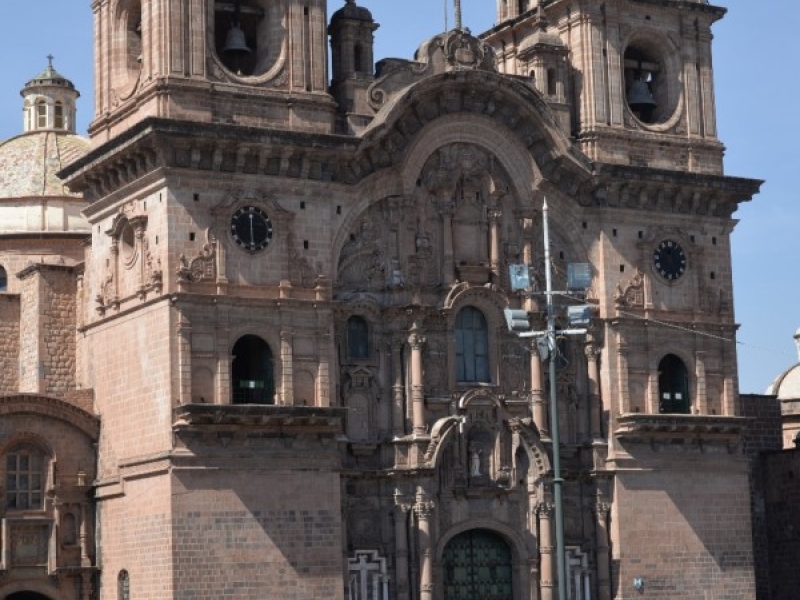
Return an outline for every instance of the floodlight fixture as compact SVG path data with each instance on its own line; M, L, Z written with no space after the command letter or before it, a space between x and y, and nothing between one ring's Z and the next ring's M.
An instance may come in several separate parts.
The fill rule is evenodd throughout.
M580 291L584 290L590 286L592 278L592 274L591 265L588 263L569 263L567 267L567 288L571 291Z
M521 291L530 288L530 270L528 265L523 263L524 264L513 264L509 265L509 269L510 283L512 291Z

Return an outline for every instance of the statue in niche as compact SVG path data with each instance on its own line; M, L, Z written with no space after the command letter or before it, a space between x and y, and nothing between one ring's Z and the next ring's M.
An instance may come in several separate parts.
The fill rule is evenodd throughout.
M474 446L470 447L470 477L478 477L483 475L481 472L481 458L482 450L481 450Z

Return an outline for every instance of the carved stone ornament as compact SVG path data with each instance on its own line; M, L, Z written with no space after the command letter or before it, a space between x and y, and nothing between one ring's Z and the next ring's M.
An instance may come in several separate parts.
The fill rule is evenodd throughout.
M644 308L644 274L637 268L636 272L624 287L620 284L617 285L614 300L617 307Z
M290 279L293 287L313 288L317 280L317 276L310 262L304 257L300 255L296 247L294 233L290 231L287 235L287 242L289 254L289 261Z
M217 240L213 230L209 227L206 231L206 242L196 256L189 260L181 253L179 260L180 265L177 270L178 282L191 282L214 281L216 278L216 256Z

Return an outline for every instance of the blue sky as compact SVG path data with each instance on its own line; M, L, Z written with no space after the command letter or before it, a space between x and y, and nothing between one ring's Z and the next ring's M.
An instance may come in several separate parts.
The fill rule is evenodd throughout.
M727 16L714 27L714 59L719 136L726 146L725 174L767 180L760 195L736 212L737 224L733 237L736 318L741 325L737 339L741 392L762 392L777 374L798 360L792 335L800 325L800 269L791 265L800 258L800 214L794 177L800 164L792 148L800 133L794 102L800 95L796 66L800 63L800 43L795 25L800 21L800 3L795 0L772 0L765 4L747 0L713 1L729 8ZM0 140L21 133L22 108L19 89L47 65L46 55L53 54L55 68L73 81L82 93L78 109L78 130L84 133L92 114L92 18L90 0L5 0L0 7L0 43L7 56L0 64ZM410 57L421 41L444 29L444 0L359 0L371 10L381 27L376 33L376 59L389 56ZM477 33L493 25L495 16L495 0L462 0L464 24ZM329 0L329 10L338 9L344 2Z

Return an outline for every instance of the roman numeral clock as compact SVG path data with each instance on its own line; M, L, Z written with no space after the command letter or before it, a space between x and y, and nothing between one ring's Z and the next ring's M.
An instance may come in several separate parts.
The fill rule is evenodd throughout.
M686 255L680 244L672 240L664 240L658 244L653 253L654 268L665 280L672 281L678 280L684 273L687 265Z

